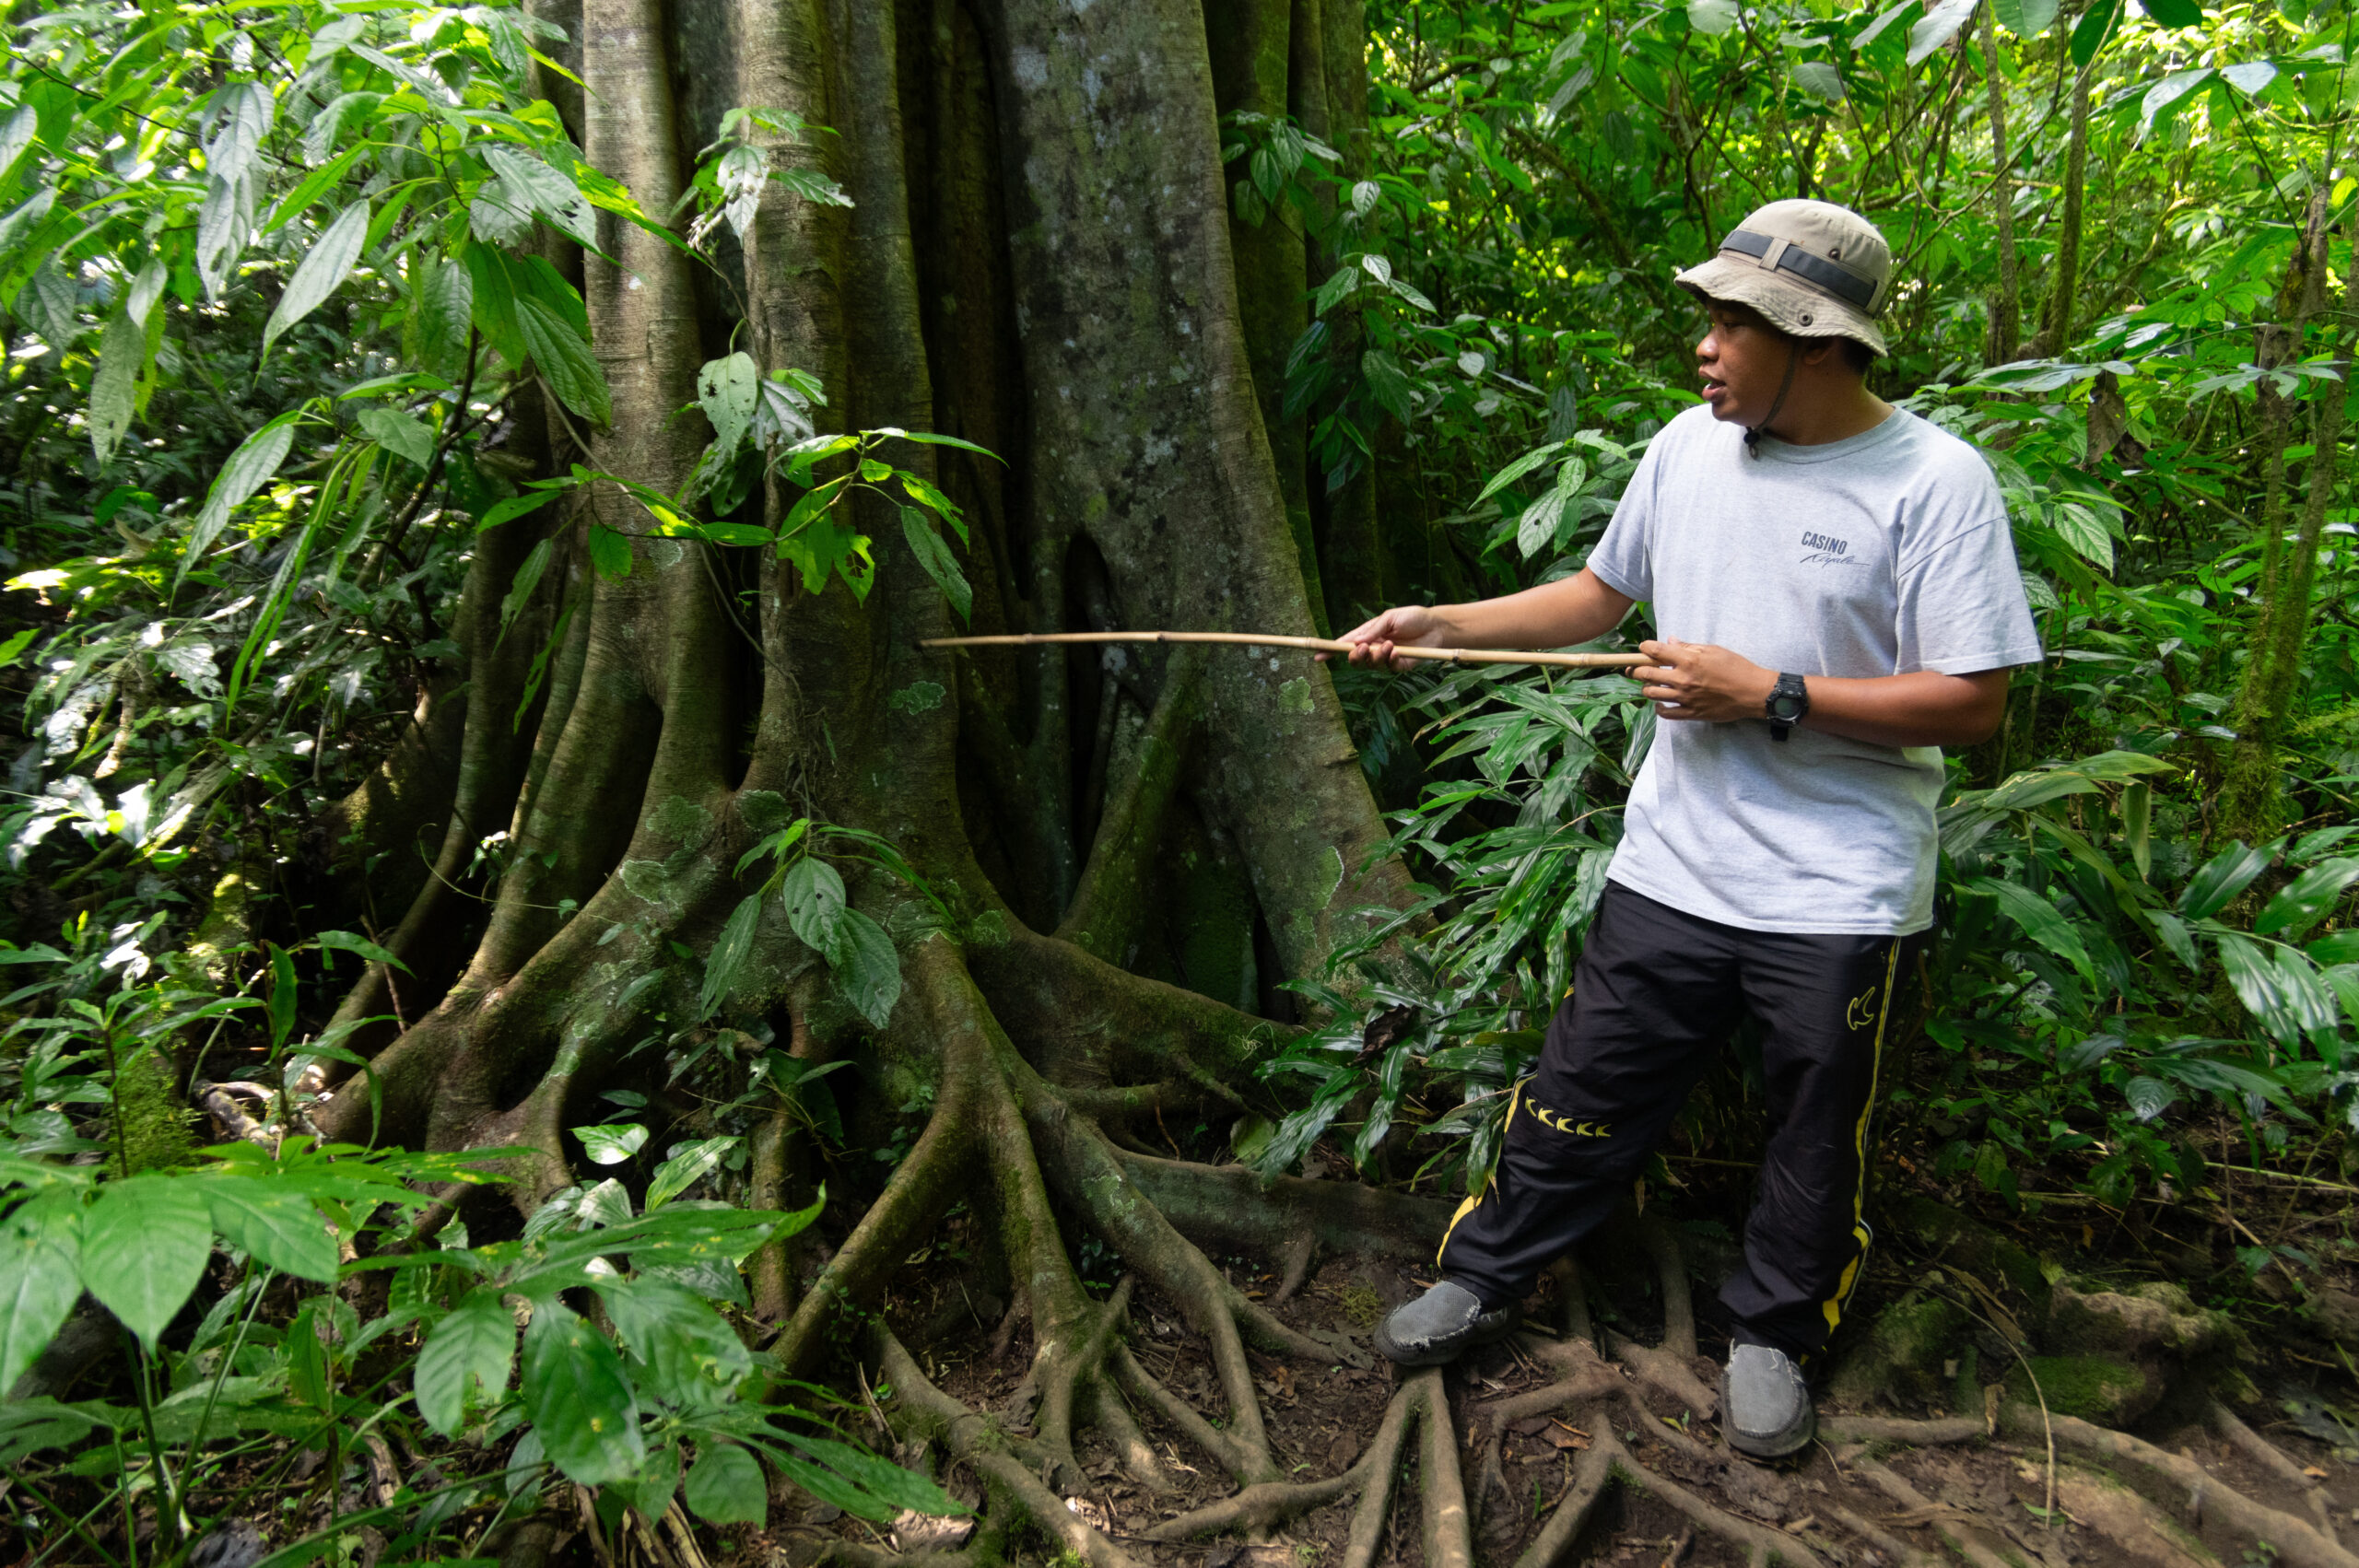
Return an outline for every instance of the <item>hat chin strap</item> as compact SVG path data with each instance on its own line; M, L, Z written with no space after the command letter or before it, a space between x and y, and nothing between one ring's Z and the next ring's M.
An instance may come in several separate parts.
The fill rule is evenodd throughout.
M1749 455L1757 459L1759 455L1759 443L1780 411L1791 387L1799 362L1799 342L1790 343L1789 360L1778 392L1767 413L1757 425L1750 426L1744 430L1743 441Z

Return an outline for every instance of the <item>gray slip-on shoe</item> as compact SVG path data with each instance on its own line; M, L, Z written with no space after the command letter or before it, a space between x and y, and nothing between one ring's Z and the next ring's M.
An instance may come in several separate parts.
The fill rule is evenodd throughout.
M1807 1445L1815 1434L1814 1412L1806 1380L1795 1363L1780 1351L1766 1346L1742 1344L1733 1347L1721 1384L1722 1432L1731 1448L1751 1457L1768 1459L1785 1457Z
M1473 1291L1446 1279L1391 1313L1376 1330L1375 1344L1379 1353L1396 1363L1412 1366L1439 1365L1451 1361L1466 1350L1504 1338L1516 1328L1520 1308L1512 1304L1487 1312Z

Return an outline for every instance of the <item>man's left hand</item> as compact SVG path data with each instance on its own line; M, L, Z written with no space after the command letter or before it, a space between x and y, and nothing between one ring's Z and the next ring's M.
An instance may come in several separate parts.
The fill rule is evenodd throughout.
M1766 704L1776 685L1777 674L1722 647L1651 639L1639 644L1639 651L1654 661L1629 673L1643 684L1643 696L1655 703L1659 717L1665 720L1696 720L1717 722L1766 718Z

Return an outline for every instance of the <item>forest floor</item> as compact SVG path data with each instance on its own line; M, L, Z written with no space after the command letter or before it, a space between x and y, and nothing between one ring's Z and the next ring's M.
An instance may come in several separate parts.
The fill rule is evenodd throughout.
M1478 1562L1514 1564L1532 1547L1559 1502L1580 1492L1579 1461L1603 1433L1644 1470L1643 1482L1606 1487L1558 1562L1634 1568L1736 1568L1777 1550L1696 1527L1695 1511L1666 1503L1664 1482L1792 1544L1789 1561L1899 1568L2164 1564L2170 1568L2273 1568L2281 1553L2204 1506L2212 1484L2335 1534L2326 1550L2359 1540L2359 1469L2283 1416L2279 1396L2310 1390L2330 1404L2350 1404L2350 1375L2310 1352L2337 1350L2291 1334L2260 1333L2237 1366L2262 1398L2238 1412L2293 1464L2266 1465L2212 1422L2203 1387L2176 1387L2126 1431L2201 1469L2193 1486L2064 1444L2051 1458L2043 1431L1997 1420L1998 1401L1961 1413L1939 1398L1844 1401L1818 1379L1820 1413L1831 1430L1848 1413L1933 1422L1990 1413L1967 1437L1924 1444L1830 1431L1795 1459L1766 1468L1735 1457L1720 1441L1713 1411L1664 1401L1661 1376L1647 1378L1650 1398L1506 1416L1506 1403L1559 1384L1567 1370L1553 1279L1528 1305L1529 1329L1449 1369L1444 1382ZM1178 1486L1159 1494L1144 1490L1093 1433L1076 1445L1086 1483L1066 1504L1143 1564L1164 1568L1309 1568L1344 1562L1356 1505L1349 1494L1259 1535L1228 1533L1183 1541L1148 1539L1156 1527L1234 1494L1235 1484L1182 1435L1141 1410L1140 1423ZM983 1412L1007 1410L1030 1364L1030 1337L940 1244L906 1273L885 1317L941 1389ZM1372 1354L1367 1366L1309 1366L1253 1353L1272 1453L1292 1480L1339 1475L1361 1458L1404 1376ZM2092 1216L2054 1204L2013 1226L2042 1256L2069 1255L2072 1270L2160 1276L2194 1260L2194 1243L2118 1211ZM1431 1282L1432 1271L1379 1258L1328 1257L1276 1312L1297 1328L1344 1333L1364 1350L1381 1314ZM905 1550L956 1547L962 1535L894 1539L789 1491L765 1532L734 1535L728 1568L801 1568L834 1539ZM1585 1301L1602 1343L1655 1345L1665 1328L1662 1291L1637 1242L1625 1234L1590 1249ZM1174 1305L1140 1290L1129 1306L1133 1351L1161 1383L1215 1417L1222 1408L1211 1354ZM1716 1390L1727 1332L1712 1286L1734 1251L1719 1224L1680 1227L1694 1280L1695 1386ZM1879 1311L1921 1283L1936 1265L1902 1244L1881 1246L1829 1361L1837 1366ZM1405 1481L1391 1493L1379 1568L1431 1568L1418 1510L1430 1492ZM1690 1214L1742 1213L1740 1174L1713 1172L1671 1201ZM1259 1262L1215 1258L1232 1281L1257 1297L1279 1291L1280 1280ZM963 1502L981 1500L980 1480L957 1463L940 1479ZM1056 1555L1039 1539L1009 1544L1018 1561ZM2003 1340L1985 1330L1986 1354L2004 1359ZM904 1447L903 1462L931 1463L933 1457Z

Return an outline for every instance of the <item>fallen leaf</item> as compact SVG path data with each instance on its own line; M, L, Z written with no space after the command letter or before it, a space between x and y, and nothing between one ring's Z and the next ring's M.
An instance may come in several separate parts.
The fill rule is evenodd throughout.
M2325 1469L2315 1466L2305 1467L2302 1473L2306 1476L2315 1479L2327 1479L2330 1473Z
M1798 1535L1817 1523L1813 1515L1806 1515L1798 1519L1787 1523L1781 1527L1788 1532Z

